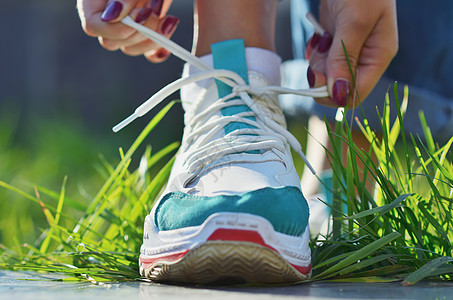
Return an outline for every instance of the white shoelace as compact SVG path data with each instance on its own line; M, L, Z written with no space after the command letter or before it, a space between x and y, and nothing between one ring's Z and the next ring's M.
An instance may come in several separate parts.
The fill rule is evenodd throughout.
M128 16L121 21L125 24L135 29L142 34L160 45L179 58L203 71L185 78L179 79L167 85L137 108L134 113L113 128L114 133L119 131L137 118L144 115L169 96L186 85L202 80L214 78L220 80L233 88L233 92L225 97L216 101L203 112L194 117L188 125L193 128L186 141L191 142L203 134L207 133L204 137L205 145L187 153L187 164L189 172L199 174L208 165L212 162L228 155L255 150L280 152L285 153L285 141L299 154L311 171L315 174L314 170L303 153L301 145L293 135L263 112L261 107L254 102L250 95L262 96L264 94L293 94L317 98L329 96L326 86L316 88L300 90L287 89L279 86L251 87L236 73L228 70L216 70L172 41L142 25L135 22ZM213 114L228 106L245 105L252 110L231 116L224 116L213 122L201 122ZM246 128L235 130L221 139L210 140L214 135L226 125L232 122L238 122L248 124L256 128ZM256 120L248 118L254 116Z

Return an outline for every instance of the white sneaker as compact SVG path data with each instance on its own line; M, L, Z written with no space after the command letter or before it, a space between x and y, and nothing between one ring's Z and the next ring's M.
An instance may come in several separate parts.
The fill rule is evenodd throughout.
M115 129L121 128L135 118L142 115L168 95L181 88L181 97L185 115L185 127L182 145L177 155L166 190L146 218L144 228L144 238L139 261L141 275L156 281L194 283L198 284L235 282L252 283L290 283L308 279L311 273L311 258L308 227L309 209L300 187L300 181L291 158L290 145L301 154L301 147L295 138L285 129L286 124L276 95L285 89L270 86L275 79L256 71L270 69L279 70L280 59L261 60L254 56L267 50L252 48L244 49L243 40L230 40L213 45L213 55L194 62L202 70L186 65L183 78L165 87ZM212 63L217 70L212 70Z
M236 92L211 78L198 83L193 83L183 88L181 96L185 114L185 130L181 148L175 161L166 191L145 221L144 243L141 249L140 262L141 274L154 280L196 283L205 283L231 281L253 283L272 283L293 282L307 279L311 269L308 233L308 207L300 189L300 181L295 169L287 140L283 135L285 123L276 95L264 94L260 97L241 97L244 92ZM216 45L216 49L224 47L237 48L226 53L243 63L239 67L244 69L252 88L258 88L271 85L264 76L253 71L247 72L242 41L227 41ZM193 76L197 71L186 67L186 77ZM214 50L214 60L223 60L216 56L220 50ZM280 133L273 129L277 126L282 129ZM248 49L251 55L256 50Z

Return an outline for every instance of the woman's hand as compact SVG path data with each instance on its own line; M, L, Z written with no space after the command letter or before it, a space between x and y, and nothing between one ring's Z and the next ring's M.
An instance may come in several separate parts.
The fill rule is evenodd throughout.
M315 87L327 84L331 98L316 99L318 103L329 106L356 106L371 92L375 85L386 69L398 50L398 38L395 0L321 0L319 11L321 25L326 31L323 35L315 34L309 41L307 45L307 57L311 63L307 75L310 86ZM355 86L350 72L342 42L344 43L355 78ZM359 94L357 98L355 91Z
M157 63L167 59L170 53L145 37L132 28L119 22L126 16L129 15L137 22L169 38L175 30L179 21L175 16L166 16L166 14L173 0L82 0L77 0L77 6L83 29L87 35L97 37L101 45L106 49L112 51L120 50L125 54L133 56L144 55L149 61Z

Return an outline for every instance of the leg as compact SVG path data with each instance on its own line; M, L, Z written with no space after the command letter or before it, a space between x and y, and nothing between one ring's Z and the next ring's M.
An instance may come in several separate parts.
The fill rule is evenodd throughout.
M308 127L308 132L310 133L307 138L307 145L306 156L309 157L311 163L313 167L318 174L322 171L328 168L328 164L326 160L326 155L323 146L326 148L329 142L329 138L326 130L324 121L315 116L311 116L309 120ZM305 167L302 175L301 184L303 188L305 194L308 196L316 194L318 192L319 184L318 180L311 172L308 167Z
M196 0L195 29L199 29L194 35L194 49L195 55L200 56L211 53L211 44L230 39L243 39L246 47L256 47L266 49L275 52L275 28L277 8L277 0Z
M308 130L310 134L307 140L307 156L312 160L312 164L317 172L321 172L330 169L330 167L323 147L325 147L330 151L332 151L332 147L327 133L325 123L316 116L312 116L309 120L309 125ZM313 195L319 192L319 182L311 173L308 168L305 168L303 174L301 182L304 191L308 196ZM352 129L351 135L355 146L368 152L371 146L367 139L363 135L361 131ZM347 156L348 145L343 142L343 156L342 161L345 168L347 167ZM357 165L359 170L363 170L364 166L361 160L357 156ZM367 182L367 188L371 191L373 187L373 182ZM377 164L377 158L373 155L372 157L375 164ZM334 124L330 122L330 130L333 130Z

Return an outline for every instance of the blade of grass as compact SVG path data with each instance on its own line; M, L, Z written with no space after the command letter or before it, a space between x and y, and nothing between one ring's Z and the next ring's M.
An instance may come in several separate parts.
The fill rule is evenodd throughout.
M395 199L394 201L389 204L388 204L370 209L365 211L363 211L354 215L346 217L343 218L346 219L355 219L362 218L368 216L377 214L380 216L384 215L384 214L393 209L397 207L405 200L410 196L414 194L404 194Z
M397 82L395 82L394 87L395 100L396 104L397 112L398 117L401 128L401 132L402 132L401 136L403 144L404 150L404 154L406 161L406 163L408 178L409 185L411 185L412 179L412 175L409 175L413 172L412 171L409 154L407 141L406 140L406 135L404 134L405 130L403 120L403 113L400 104L397 86ZM409 94L407 85L404 85L404 90L403 103L407 103L408 95Z
M426 121L426 119L423 111L421 109L419 112L419 118L421 123L422 129L424 133L425 139L427 143L429 151L432 153L436 152L435 151L435 145L434 140L429 127Z
M51 226L49 230L48 234L42 243L40 249L40 253L46 253L48 250L50 243L52 237L55 231L55 226L60 224L59 223L65 197L66 185L67 180L67 176L65 176L61 189L59 200L57 205L57 209L55 217L53 221L50 225Z
M352 264L377 251L387 244L400 237L401 237L401 234L397 232L393 232L369 244L358 250L351 252L349 256L320 274L315 277L317 279L326 278L333 273L347 267Z
M425 206L425 203L419 201L418 206L418 207L424 216L425 217L426 217L429 222L436 230L440 235L450 246L447 252L451 252L451 243L448 236L447 232L444 230L443 226L439 223L437 219L433 217L433 216L428 210Z
M86 210L88 206L81 202L73 199L67 196L66 195L64 202L66 207L70 207L82 212L86 211ZM36 186L39 192L52 198L53 199L57 200L59 199L61 194L60 194L40 185Z
M441 266L453 261L453 257L439 257L427 263L417 270L409 275L402 283L403 286L409 286L414 284L425 278L430 276Z
M361 270L365 268L376 264L382 261L396 256L393 254L382 254L384 255L379 255L368 259L362 260L339 271L339 275L342 276L346 275L353 272Z
M100 190L88 208L87 214L91 214L104 196L111 184L116 180L118 175L121 171L126 163L131 157L136 150L146 137L162 119L171 108L175 102L174 100L167 105L158 113L156 115L140 134L131 146L120 163L112 174Z

